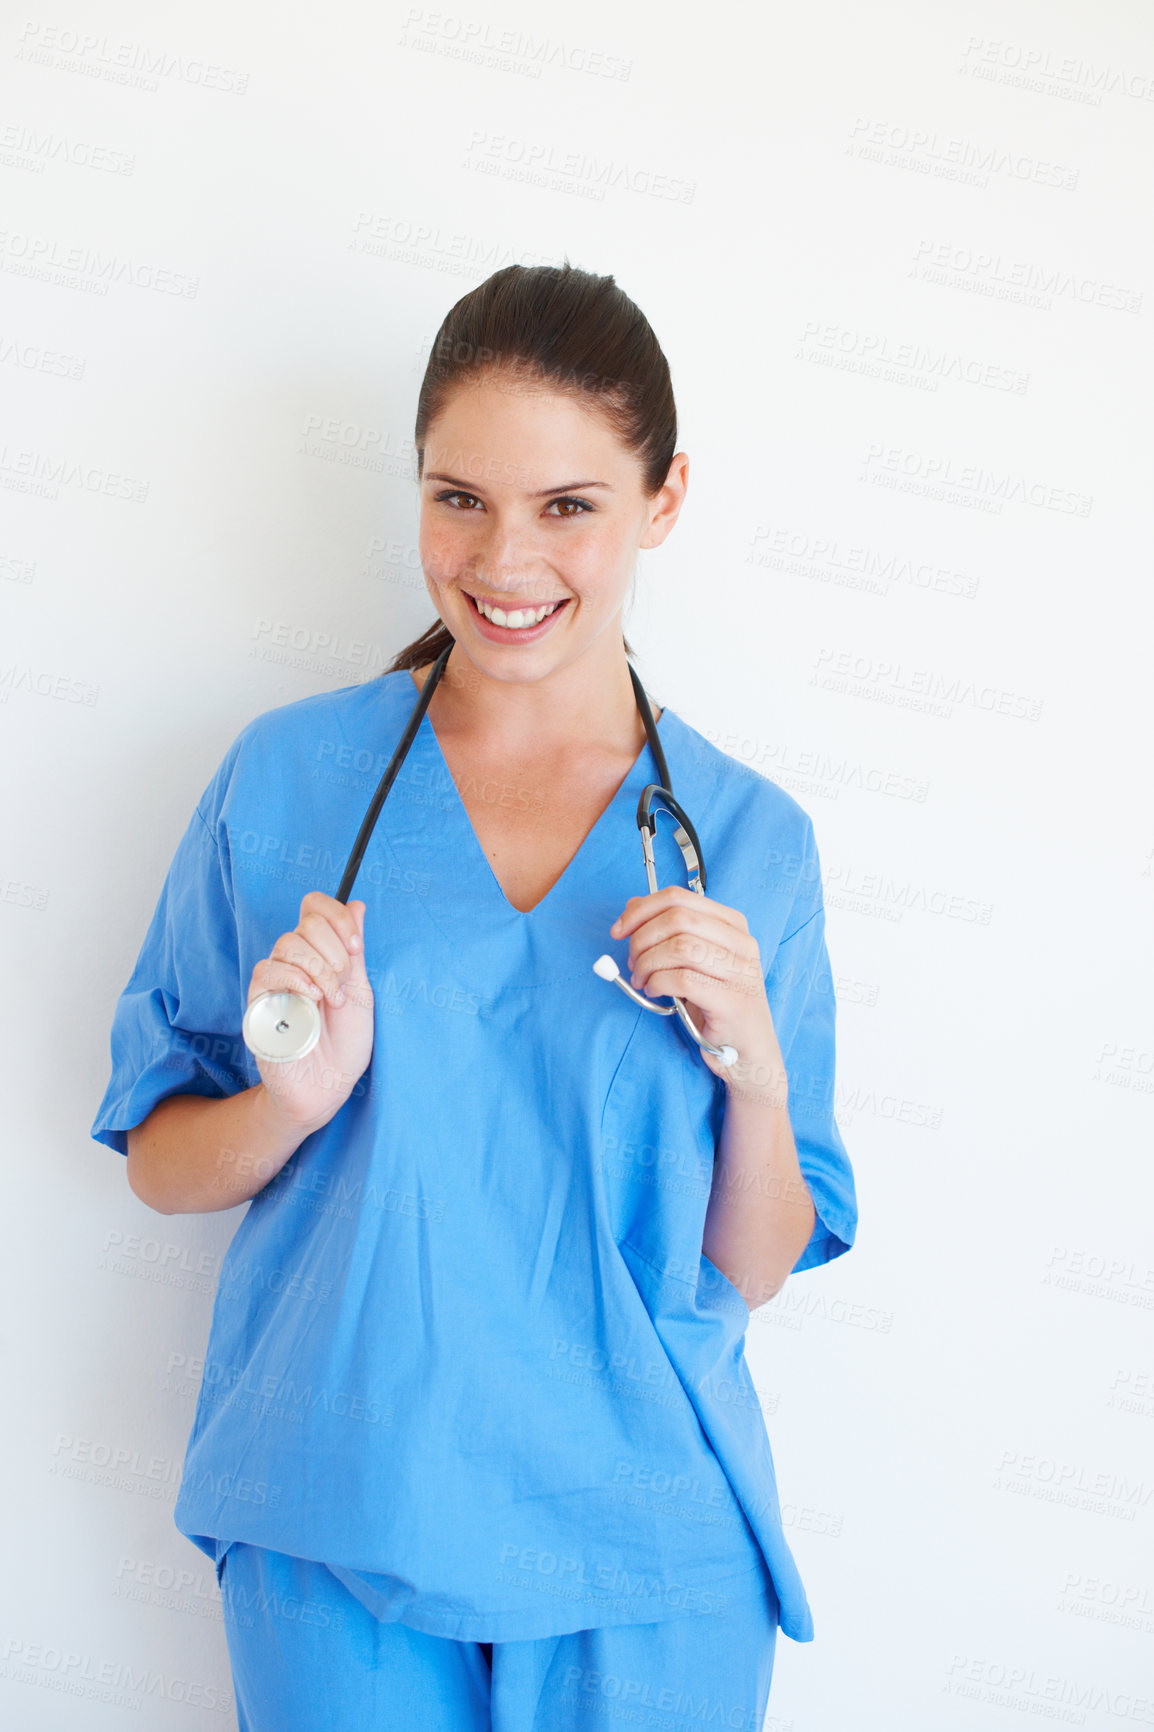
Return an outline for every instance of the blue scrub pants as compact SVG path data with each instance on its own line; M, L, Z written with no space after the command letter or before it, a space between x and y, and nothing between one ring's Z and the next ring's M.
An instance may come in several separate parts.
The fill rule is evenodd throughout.
M219 1565L224 1617L240 1732L524 1732L584 1732L620 1726L642 1726L665 1732L699 1732L703 1725L732 1732L761 1732L769 1694L779 1606L765 1572L754 1573L746 1596L733 1595L727 1612L680 1616L654 1624L612 1626L541 1639L483 1644L428 1635L398 1622L380 1622L324 1565L236 1541Z

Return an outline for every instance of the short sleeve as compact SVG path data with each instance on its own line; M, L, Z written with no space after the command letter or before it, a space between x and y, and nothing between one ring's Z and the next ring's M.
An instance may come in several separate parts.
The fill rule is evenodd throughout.
M224 1098L252 1084L240 1030L248 987L240 978L237 930L228 868L214 835L198 805L175 852L132 974L116 1005L111 1032L111 1077L91 1130L93 1138L126 1156L127 1130L140 1124L163 1098L179 1093Z
M825 936L825 917L817 852L810 828L804 858L809 869L795 905L795 918L802 917L779 943L766 977L767 995L787 1073L789 1113L802 1174L813 1199L816 1218L811 1237L794 1266L793 1273L828 1262L853 1246L858 1214L852 1167L835 1119L835 1048L836 1002Z

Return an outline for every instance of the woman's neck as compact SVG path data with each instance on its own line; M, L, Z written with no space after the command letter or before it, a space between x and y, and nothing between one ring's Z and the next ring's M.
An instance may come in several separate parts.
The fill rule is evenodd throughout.
M483 675L455 647L428 708L439 739L483 740L495 757L524 762L536 756L546 760L570 753L575 744L611 746L634 758L646 742L646 730L638 707L625 654L598 670L587 670L577 665L561 669L546 680L531 682L500 681ZM420 691L431 669L432 664L411 671L415 687ZM655 721L662 710L653 706Z

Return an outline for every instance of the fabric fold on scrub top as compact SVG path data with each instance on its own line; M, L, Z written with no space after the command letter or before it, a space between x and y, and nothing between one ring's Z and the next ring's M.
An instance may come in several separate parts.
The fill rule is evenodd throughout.
M174 1522L215 1561L233 1539L322 1563L358 1583L380 1617L465 1641L513 1641L719 1611L770 1574L786 1636L809 1641L813 1619L782 1525L768 1434L743 1352L749 1309L700 1248L726 1093L675 1020L646 1013L591 971L602 951L627 959L607 931L629 896L647 891L635 816L640 789L658 776L648 743L560 879L530 913L513 910L492 873L426 715L373 833L352 895L365 900L366 965L376 1004L373 1058L343 1107L248 1204L224 1258ZM297 921L306 890L334 891L363 815L417 695L405 671L267 711L240 732L206 789L181 839L112 1027L112 1075L91 1134L124 1154L127 1131L172 1093L228 1096L261 1080L239 1032L252 968ZM744 913L758 942L789 1080L790 1120L818 1219L797 1271L844 1253L857 1231L853 1175L834 1117L834 1007L812 823L788 793L724 755L667 707L657 725L677 797L699 829L711 897ZM685 882L670 826L658 823L659 881ZM531 806L541 790L492 787L480 797Z

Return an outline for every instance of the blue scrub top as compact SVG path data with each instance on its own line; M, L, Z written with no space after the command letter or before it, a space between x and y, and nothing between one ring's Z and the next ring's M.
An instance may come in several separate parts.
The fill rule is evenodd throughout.
M365 900L366 965L375 1000L374 1053L348 1101L249 1202L224 1259L174 1521L214 1561L234 1538L328 1564L363 1590L381 1615L432 1634L478 1641L524 1640L721 1609L770 1571L785 1635L810 1641L813 1617L784 1533L767 1430L744 1354L748 1306L700 1248L726 1094L675 1019L645 1013L591 970L602 951L627 959L607 930L630 896L647 892L635 812L640 789L659 775L648 745L560 878L530 913L515 911L496 882L426 715L377 823L351 895ZM335 891L368 803L417 697L411 674L403 671L270 710L242 729L207 786L179 844L111 1030L112 1074L91 1135L124 1154L127 1133L172 1093L227 1097L261 1080L239 1032L253 967L296 922L306 890ZM774 1023L788 1072L790 1122L818 1219L795 1271L824 1263L853 1244L857 1212L852 1172L834 1117L834 1005L813 824L777 784L728 758L666 706L657 725L675 791L702 838L710 897L742 912L759 944ZM684 882L683 861L663 817L656 846L660 883Z

